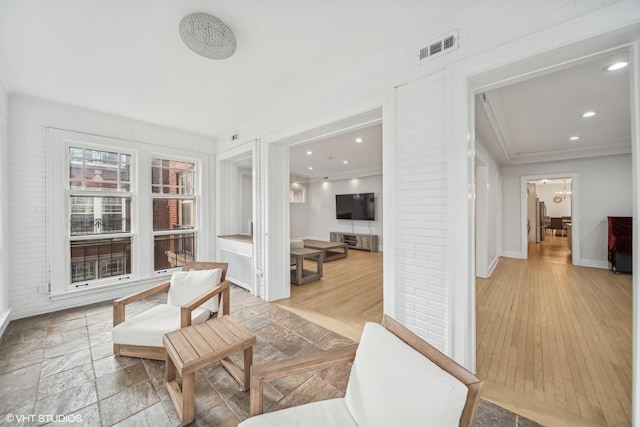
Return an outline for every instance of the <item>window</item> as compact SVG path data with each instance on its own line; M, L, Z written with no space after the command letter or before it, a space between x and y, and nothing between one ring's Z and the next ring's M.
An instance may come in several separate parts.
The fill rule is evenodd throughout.
M131 216L131 179L132 155L128 153L85 148L78 146L70 146L68 150L69 227L70 245L71 284L131 273L131 247L132 237L130 220ZM110 266L118 264L119 268L103 267ZM87 286L86 282L75 286Z
M195 249L197 232L195 220L196 189L194 183L194 176L196 172L195 163L169 159L153 158L151 164L151 188L153 200L154 265L154 270L159 271L181 266L184 262L196 259Z
M171 269L178 268L187 260L209 259L209 252L207 223L202 221L202 207L207 205L207 195L201 192L201 182L206 182L208 154L54 129L47 129L48 146L47 157L47 187L48 231L46 238L52 300L75 297L82 293L102 292L104 287L157 283L160 277L169 274Z

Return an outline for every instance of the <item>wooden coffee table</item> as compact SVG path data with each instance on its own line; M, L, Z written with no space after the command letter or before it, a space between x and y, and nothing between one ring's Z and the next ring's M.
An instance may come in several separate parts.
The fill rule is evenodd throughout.
M308 248L292 248L290 252L291 257L295 259L295 270L291 272L291 283L298 285L306 284L315 281L320 280L323 274L323 255L322 251ZM304 259L315 259L317 264L316 271L308 270L304 270Z
M320 241L314 240L304 240L304 247L323 251L323 259L325 262L343 258L346 258L348 255L348 247L347 243L331 242ZM340 249L339 251L335 251L335 249Z
M226 315L166 334L162 339L167 352L166 365L166 386L175 408L183 425L187 425L194 421L194 392L195 372L200 369L219 361L240 385L242 391L248 390L250 385L250 371L253 359L253 347L256 342L256 336ZM229 355L244 350L244 369L240 368L230 360ZM175 378L176 371L183 377L182 390Z

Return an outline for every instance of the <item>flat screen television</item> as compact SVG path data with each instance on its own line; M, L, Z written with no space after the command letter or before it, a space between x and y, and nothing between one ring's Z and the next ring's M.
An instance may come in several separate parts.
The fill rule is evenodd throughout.
M364 220L375 220L375 208L374 193L359 193L357 194L340 194L336 195L336 218L339 219Z

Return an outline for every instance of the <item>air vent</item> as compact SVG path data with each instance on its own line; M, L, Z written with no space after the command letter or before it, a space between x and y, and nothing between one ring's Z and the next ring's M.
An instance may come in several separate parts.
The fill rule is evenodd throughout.
M458 49L458 30L456 30L428 44L428 46L424 47L419 50L419 58L420 62Z

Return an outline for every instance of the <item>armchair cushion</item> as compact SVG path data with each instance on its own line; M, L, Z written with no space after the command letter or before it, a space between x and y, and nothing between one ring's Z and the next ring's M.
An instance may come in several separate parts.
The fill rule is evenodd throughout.
M115 344L121 344L141 346L163 347L162 339L164 334L180 329L180 321L181 317L180 306L165 304L161 304L134 316L130 317L126 321L115 326L112 330L112 339ZM206 321L210 316L209 309L200 307L192 311L192 324L200 323Z
M391 425L414 426L458 426L461 414L466 400L468 389L464 384L405 343L395 335L379 324L366 323L352 368L345 397L345 402L357 424L361 426L387 426Z
M346 427L358 427L350 414L343 398L336 398L292 407L282 410L263 414L258 417L252 417L245 420L239 425L242 427L277 427L288 426L311 427L335 426Z
M185 271L175 272L172 274L170 287L168 293L167 305L180 306L185 305L214 288L214 287L220 283L222 273L222 269L218 268L209 270ZM218 312L218 297L216 296L201 304L201 307L213 313Z

